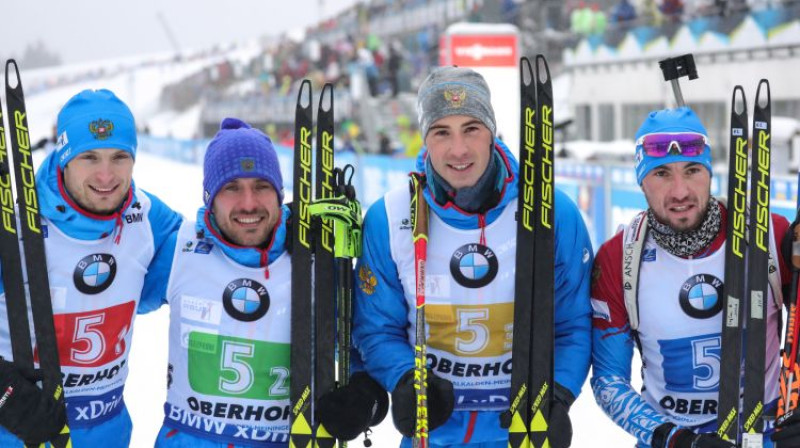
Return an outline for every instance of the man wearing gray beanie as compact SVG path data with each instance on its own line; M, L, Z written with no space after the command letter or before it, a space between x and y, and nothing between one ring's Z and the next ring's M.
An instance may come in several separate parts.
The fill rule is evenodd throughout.
M466 68L444 67L434 70L420 86L417 103L420 128L425 144L418 157L417 169L424 180L424 197L430 212L426 272L427 357L429 366L427 399L431 447L508 447L508 432L500 418L509 406L513 317L518 163L509 148L496 137L496 122L489 87L481 74ZM415 426L416 404L413 377L414 366L415 298L414 245L411 232L409 190L405 185L388 193L371 207L364 222L363 255L357 266L359 286L354 309L353 338L368 373L392 393L392 414L396 428L405 436L401 447L410 447ZM552 448L569 447L573 435L567 410L577 396L588 373L590 357L590 323L589 284L592 250L586 228L574 203L556 189L555 296L555 399L551 409L548 436Z

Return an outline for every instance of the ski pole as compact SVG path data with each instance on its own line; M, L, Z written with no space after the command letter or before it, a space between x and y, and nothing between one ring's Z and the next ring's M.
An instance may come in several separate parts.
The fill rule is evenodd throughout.
M416 313L414 385L416 390L416 422L413 443L414 448L428 448L427 372L425 322L425 267L427 256L428 224L428 207L423 194L424 178L415 172L411 174L411 220L414 249L414 262L416 278Z
M792 283L790 297L790 302L783 354L782 355L782 367L780 379L780 392L776 422L778 426L792 415L798 404L798 395L800 391L800 366L797 365L798 341L800 330L800 308L798 302L800 291L798 284L800 280L800 225L796 219L794 230L792 249Z

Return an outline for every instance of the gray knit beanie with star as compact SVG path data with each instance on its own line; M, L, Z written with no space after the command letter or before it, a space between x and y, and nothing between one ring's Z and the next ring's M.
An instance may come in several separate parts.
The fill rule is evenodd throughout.
M441 118L452 115L464 115L473 117L481 121L491 131L493 138L496 134L496 121L490 98L490 90L484 78L479 74L471 69L452 66L435 68L420 86L417 101L417 111L422 139L426 137L431 125Z

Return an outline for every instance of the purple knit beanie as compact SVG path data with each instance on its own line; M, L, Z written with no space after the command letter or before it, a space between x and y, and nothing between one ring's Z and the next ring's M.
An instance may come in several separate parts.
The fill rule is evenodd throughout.
M225 118L222 122L219 130L209 145L205 154L204 163L204 202L206 206L210 207L219 190L227 183L238 178L261 178L270 183L277 192L279 203L283 202L284 194L279 162L271 140L267 135L236 118Z

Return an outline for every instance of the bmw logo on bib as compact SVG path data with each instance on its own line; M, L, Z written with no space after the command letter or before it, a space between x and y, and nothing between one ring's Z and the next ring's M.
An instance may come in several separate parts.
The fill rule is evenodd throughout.
M701 319L706 319L714 316L722 310L722 292L723 282L715 276L708 274L699 274L692 276L683 283L680 292L680 304L683 311L688 315L694 318Z
M495 277L498 271L498 263L497 258L492 250L485 246L473 243L464 245L458 248L453 254L450 261L450 273L459 285L469 288L479 288L488 285Z
M115 258L109 254L92 254L81 259L75 268L73 274L73 281L77 289L84 294L97 294L103 292L112 284L116 274L117 266Z
M226 287L223 294L223 303L225 311L233 318L240 321L251 322L257 320L266 314L270 305L270 299L266 288L258 282L248 279L242 278L230 282Z

